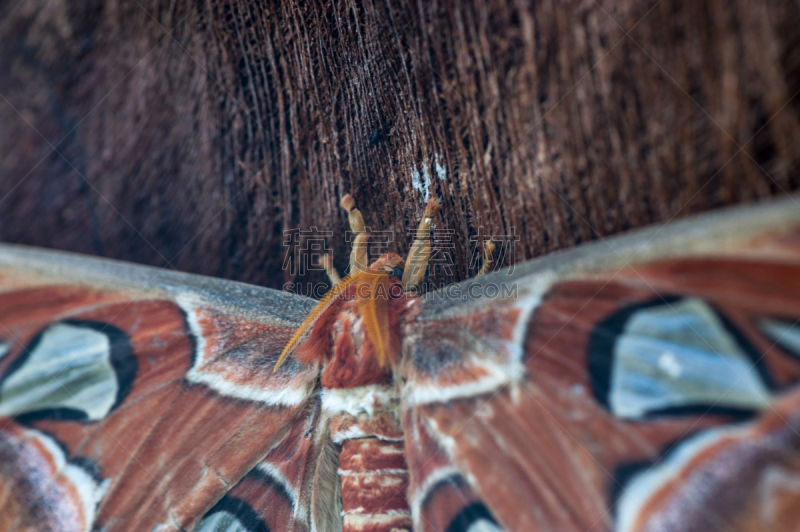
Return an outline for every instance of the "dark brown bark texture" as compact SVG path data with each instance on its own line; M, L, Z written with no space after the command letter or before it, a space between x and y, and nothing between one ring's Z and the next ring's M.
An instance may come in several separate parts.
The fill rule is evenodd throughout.
M434 285L472 277L478 269L470 236L517 235L520 241L501 258L506 265L634 228L722 206L790 192L800 184L800 3L796 1L598 0L357 1L165 0L1 0L0 19L0 240L95 254L281 288L287 281L323 280L321 272L298 272L297 256L319 237L295 236L287 248L286 229L334 231L326 240L340 272L348 263L347 216L338 204L340 196L351 191L371 228L392 232L391 250L405 253L429 192L445 205L435 229L441 259L431 275Z

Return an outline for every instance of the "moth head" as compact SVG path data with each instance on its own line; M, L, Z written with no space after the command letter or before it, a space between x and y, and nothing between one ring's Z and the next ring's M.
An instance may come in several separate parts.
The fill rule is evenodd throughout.
M402 279L403 273L403 267L405 262L404 258L395 253L386 253L381 255L378 259L371 264L369 268L371 270L387 272L391 277L398 279Z
M398 263L402 263L402 258L395 254L387 254L376 261L368 269L354 272L346 277L334 286L315 307L294 334L284 349L275 365L275 371L291 353L306 337L322 314L328 310L334 302L343 297L355 300L363 322L365 332L377 356L381 366L385 366L389 359L388 354L390 350L389 315L390 310L389 301L405 296L400 279L397 275Z
M307 336L316 321L339 298L348 295L357 302L365 332L382 366L389 360L390 343L389 324L390 300L401 298L415 290L424 277L431 251L430 234L433 217L442 209L442 203L436 199L431 199L427 204L417 232L417 236L406 259L395 253L385 253L367 267L367 245L369 237L369 229L364 223L363 217L355 205L354 199L348 194L342 198L341 205L347 212L351 230L355 235L350 261L350 274L341 281L333 266L329 256L323 256L320 261L331 280L332 288L315 307L294 334L284 349L275 365L275 371L291 353Z

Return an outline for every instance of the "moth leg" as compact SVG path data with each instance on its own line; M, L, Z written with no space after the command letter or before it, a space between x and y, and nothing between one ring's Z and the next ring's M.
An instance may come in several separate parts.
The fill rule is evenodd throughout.
M490 239L484 243L484 259L483 264L480 270L475 277L479 277L487 273L491 270L494 265L494 260L493 253L495 249L495 245Z
M409 252L406 260L402 279L403 289L407 292L414 290L419 283L423 280L429 261L432 247L430 241L430 231L433 218L442 208L442 204L436 199L431 198L427 204L422 218L419 224L416 236Z
M354 233L354 237L351 251L349 267L349 274L351 274L368 269L369 265L368 260L368 242L370 233L364 222L363 217L359 210L355 208L355 202L350 194L346 194L341 200L340 204L348 213L348 219L351 231Z
M340 282L341 280L340 276L333 265L332 259L329 254L324 254L319 258L318 263L319 266L323 267L329 279L331 286L334 286Z

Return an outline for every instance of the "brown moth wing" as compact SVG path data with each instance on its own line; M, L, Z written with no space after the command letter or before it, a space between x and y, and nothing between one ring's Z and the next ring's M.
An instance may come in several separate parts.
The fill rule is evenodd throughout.
M411 503L414 530L418 532L446 530L469 530L471 526L479 523L484 527L475 529L490 532L498 528L496 520L451 458L428 430L420 412L408 410L405 415L405 445L407 452L408 469L410 474L408 496Z
M0 513L4 530L190 530L236 484L286 438L302 413L317 380L318 368L290 361L274 374L271 369L279 352L310 305L303 300L252 287L51 252L0 245L0 415Z
M489 515L475 515L472 522L516 531L651 530L794 530L800 497L800 463L795 452L800 444L800 327L800 213L792 202L689 220L671 227L587 246L467 283L462 289L472 297L464 303L454 290L427 297L418 316L407 324L398 378L405 381L406 454L412 474L431 459L430 445L411 434L428 434L485 505ZM428 508L439 487L410 493L411 509ZM433 510L452 512L450 500Z
M310 512L311 492L318 447L318 408L314 403L295 419L287 436L276 446L209 511L204 516L198 525L197 530L217 530L221 526L232 526L229 522L233 517L245 530L255 532L269 531L306 532L310 530Z

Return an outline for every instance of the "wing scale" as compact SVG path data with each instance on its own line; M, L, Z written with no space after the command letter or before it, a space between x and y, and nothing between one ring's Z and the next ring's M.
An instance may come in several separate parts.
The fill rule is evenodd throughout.
M487 287L504 283L510 296L474 299L467 304L446 296L431 297L415 321L407 324L405 354L399 374L405 381L406 433L428 433L498 522L507 530L681 530L795 530L794 510L800 502L795 454L800 430L799 354L794 341L800 331L800 253L797 209L785 204L783 210L753 211L703 221L702 231L685 223L656 234L652 232L538 261L513 272L468 282L469 294L485 294ZM421 443L407 439L408 462L424 462L430 451ZM432 511L449 513L449 502Z
M404 306L402 354L394 376L382 371L351 386L347 383L348 360L336 367L340 380L321 378L315 355L289 359L272 373L281 351L314 302L248 286L69 255L0 245L0 527L4 530L249 530L382 531L397 530L464 532L511 530L792 530L798 519L800 472L795 451L800 443L800 328L800 216L790 203L697 220L556 255L463 285L467 298L440 293ZM340 302L330 327L358 331L356 303ZM364 336L337 333L336 341L319 343L355 354Z
M172 277L157 279L159 272L151 269L152 285L134 290L137 278L121 291L96 284L55 285L43 263L41 276L32 274L29 261L24 274L15 277L13 267L4 269L0 314L0 340L8 346L1 360L0 396L6 417L0 429L0 448L5 455L2 493L25 493L26 504L52 509L26 515L8 494L4 499L8 513L19 516L9 530L43 529L88 530L93 527L109 530L188 530L286 437L303 411L318 371L292 360L276 373L261 370L272 365L296 324L281 317L254 319L252 314L221 306L204 279L199 290L174 285ZM21 470L25 464L37 464L38 475ZM300 317L307 306L295 301L295 316ZM78 272L86 274L87 266L76 259ZM38 460L24 459L36 450ZM83 516L78 519L75 508L83 508ZM76 518L64 519L67 510Z

